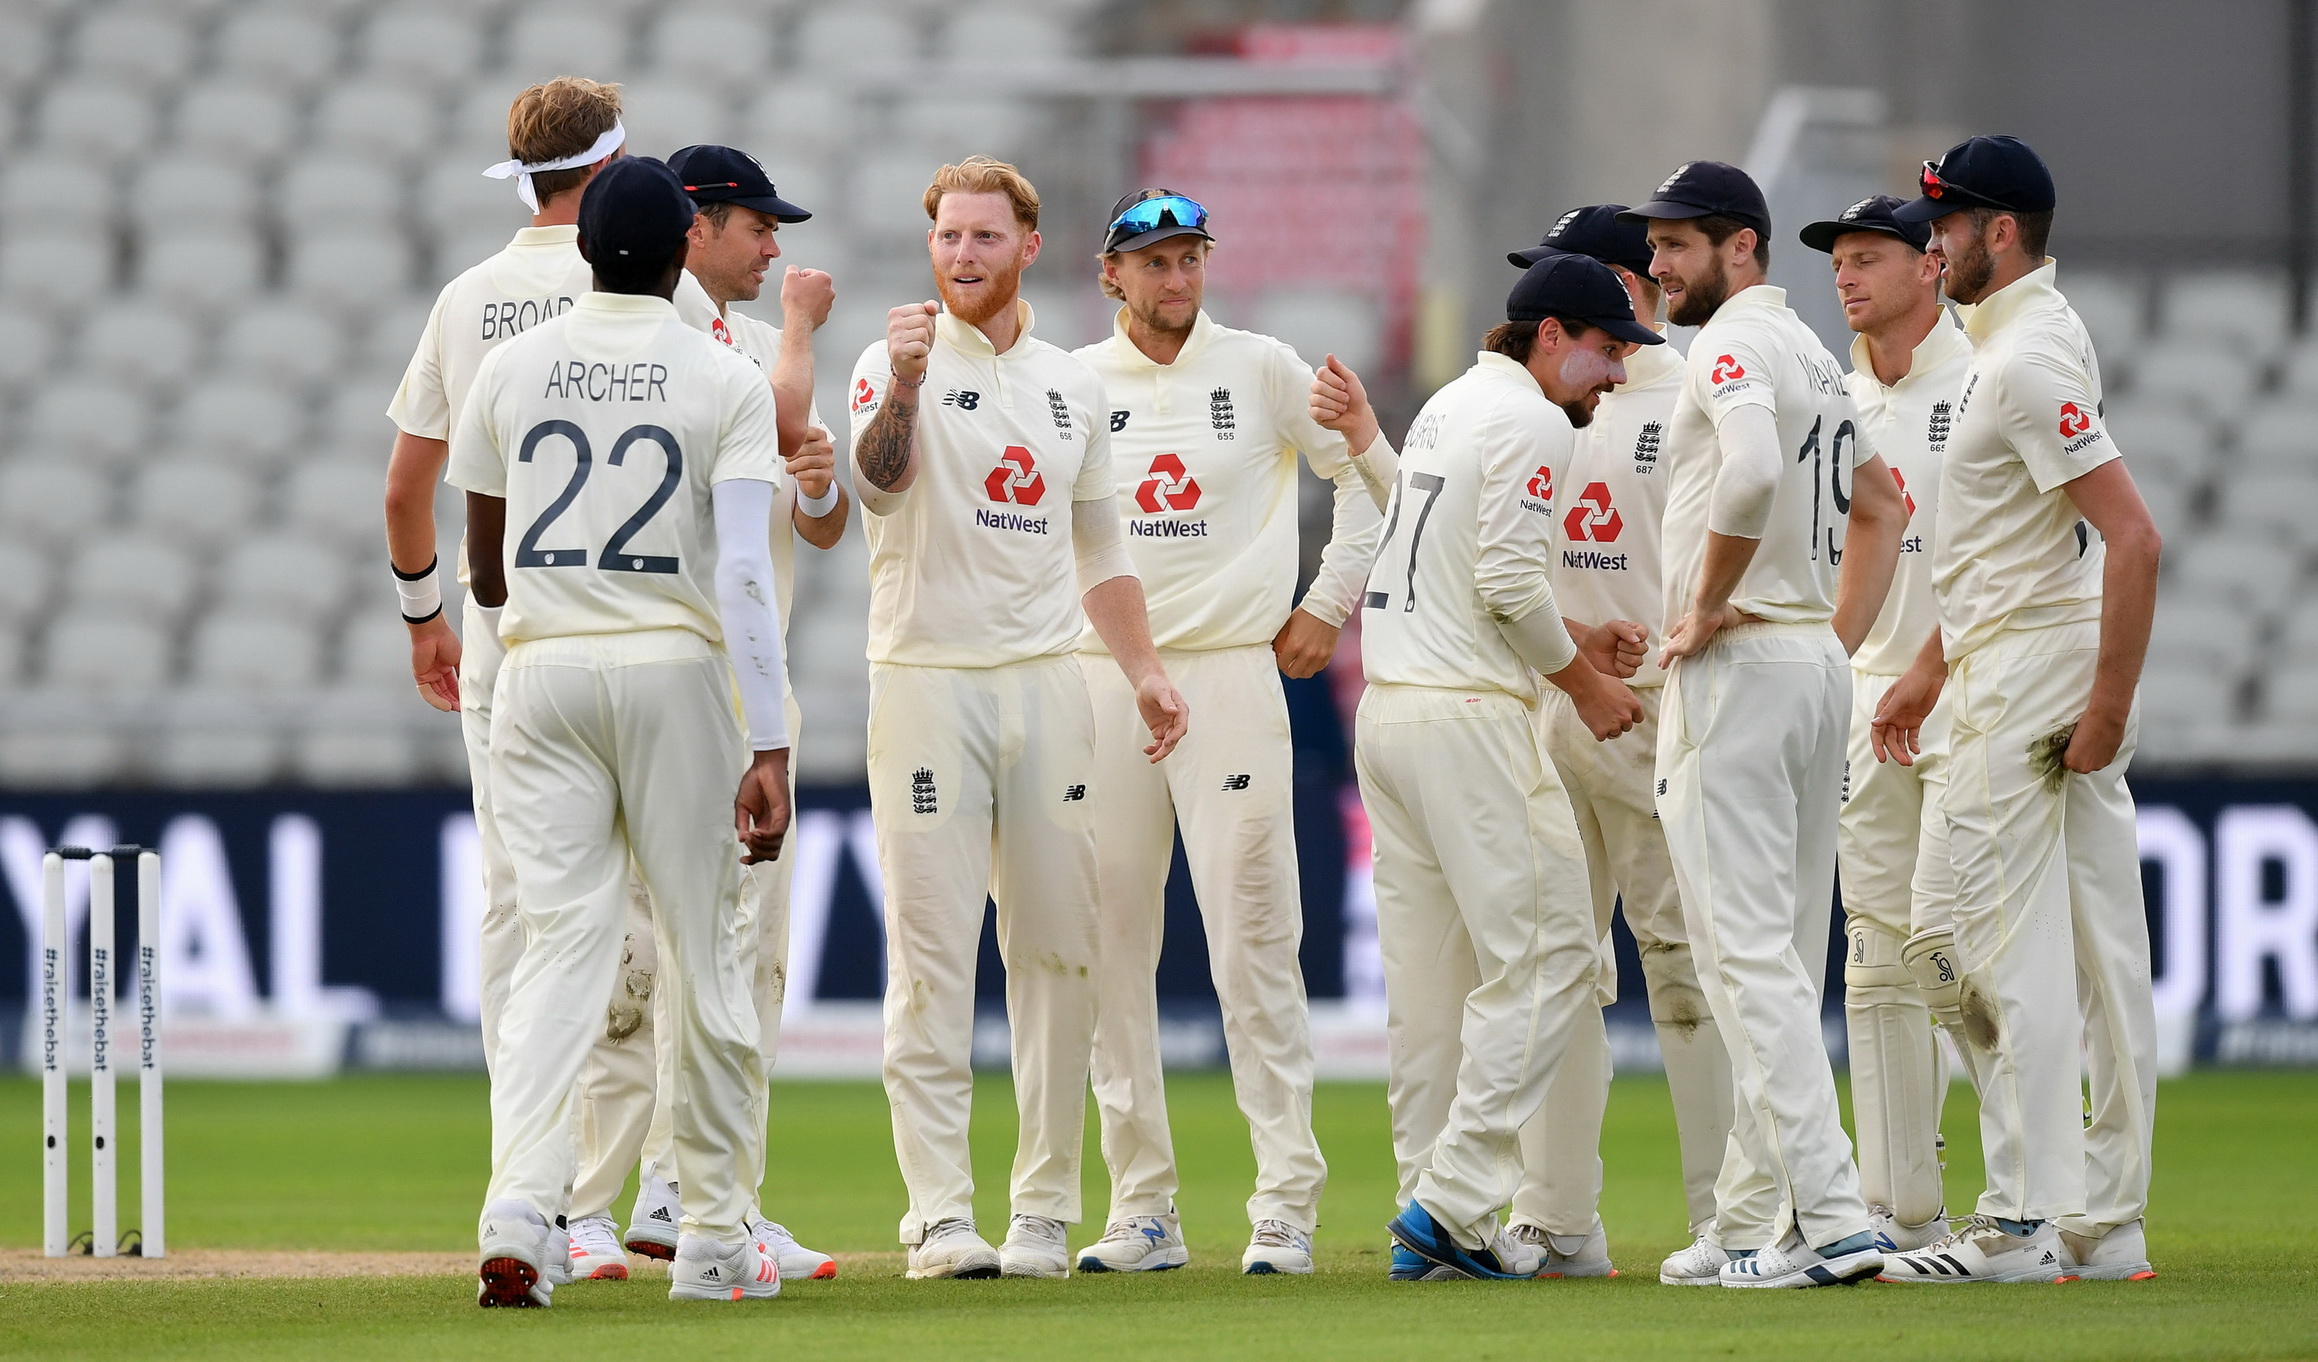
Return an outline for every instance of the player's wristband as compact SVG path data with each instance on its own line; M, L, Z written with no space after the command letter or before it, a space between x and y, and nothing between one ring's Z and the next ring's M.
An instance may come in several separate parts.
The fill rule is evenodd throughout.
M419 573L407 574L391 564L403 620L410 625L424 624L440 616L442 612L442 600L437 572L439 557Z
M811 497L799 492L797 507L805 516L816 519L828 515L837 506L840 495L839 485L833 478L829 486L820 497Z
M904 380L897 374L889 374L889 382L896 387L914 391L923 387L926 380L926 375L922 374L913 382Z

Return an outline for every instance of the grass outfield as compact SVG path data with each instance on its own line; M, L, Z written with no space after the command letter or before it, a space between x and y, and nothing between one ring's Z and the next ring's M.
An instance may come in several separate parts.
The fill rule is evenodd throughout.
M2161 1275L2155 1282L1977 1289L1963 1295L1879 1284L1838 1291L1744 1293L1659 1287L1654 1263L1684 1240L1667 1090L1649 1077L1617 1081L1605 1136L1605 1215L1624 1276L1612 1281L1393 1285L1383 1279L1383 1221L1392 1213L1393 1179L1380 1086L1323 1084L1314 1111L1331 1170L1314 1279L1236 1275L1252 1159L1224 1077L1198 1074L1170 1082L1192 1268L1168 1274L1079 1277L1067 1282L905 1282L892 1234L903 1205L882 1094L873 1083L777 1086L768 1193L775 1212L809 1244L846 1255L838 1281L794 1284L775 1302L676 1306L654 1276L562 1289L551 1312L477 1312L471 1277L0 1283L0 1356L127 1359L172 1357L593 1359L766 1357L1020 1357L1123 1348L1160 1358L1658 1357L2189 1358L2318 1356L2318 1279L2311 1230L2318 1212L2318 1073L2211 1073L2162 1087L2151 1244ZM470 1246L487 1152L484 1089L479 1077L359 1076L321 1085L177 1084L169 1090L172 1248L457 1250ZM0 1079L0 1148L16 1151L0 1184L0 1246L39 1243L38 1086ZM982 1224L1001 1228L1013 1109L1005 1082L984 1081L975 1115ZM1949 1108L1951 1208L1968 1209L1979 1178L1969 1100L1960 1087ZM123 1224L134 1224L133 1085L124 1085ZM1105 1183L1089 1132L1088 1207L1099 1215ZM86 1176L76 1176L75 1226L85 1224ZM84 1105L75 1101L75 1147L85 1148Z

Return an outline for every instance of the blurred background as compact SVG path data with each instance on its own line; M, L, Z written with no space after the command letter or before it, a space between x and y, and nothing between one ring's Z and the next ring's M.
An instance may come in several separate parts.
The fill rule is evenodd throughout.
M976 151L1015 159L1045 193L1047 253L1027 281L1046 338L1076 346L1108 329L1091 261L1113 199L1142 183L1190 192L1216 214L1210 311L1368 374L1396 431L1430 390L1461 371L1514 276L1500 261L1571 205L1638 198L1684 159L1731 159L1763 181L1777 221L1773 276L1839 355L1847 346L1824 261L1791 233L1873 191L1906 191L1918 164L1972 131L2015 132L2042 150L2060 183L2059 279L2099 343L2111 425L2168 540L2136 772L2163 998L2182 1057L2317 1057L2318 917L2318 344L2308 329L2318 153L2312 0L531 0L0 0L0 860L19 913L0 922L0 997L24 988L41 846L126 838L165 846L173 1007L239 1025L281 1024L325 1062L470 1063L476 878L457 724L414 698L380 538L381 479L393 432L383 413L437 289L527 220L509 185L478 173L505 156L505 109L524 84L567 72L623 82L632 152L723 140L759 155L785 195L817 215L781 233L786 261L833 271L840 303L816 342L824 413L842 413L845 376L892 304L929 295L919 195L935 166ZM832 553L801 552L790 664L803 710L796 1032L877 994L880 946L863 774L865 555L857 529ZM1364 830L1345 761L1343 704L1359 686L1354 638L1327 677L1295 693L1309 972L1315 997L1348 999L1337 1060L1370 1064L1376 984ZM1162 987L1184 1018L1173 1054L1214 1056L1203 948L1179 866ZM842 1067L856 1042L835 1029L786 1053ZM1326 490L1307 486L1308 561L1326 527ZM461 527L445 495L443 543Z

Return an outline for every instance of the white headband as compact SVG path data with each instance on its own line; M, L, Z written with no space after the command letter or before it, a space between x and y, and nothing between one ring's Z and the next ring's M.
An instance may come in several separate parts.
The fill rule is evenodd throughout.
M606 159L625 143L624 126L617 121L582 153L536 164L511 159L487 168L481 174L494 179L516 178L519 197L536 214L540 209L532 179L535 174L590 166Z

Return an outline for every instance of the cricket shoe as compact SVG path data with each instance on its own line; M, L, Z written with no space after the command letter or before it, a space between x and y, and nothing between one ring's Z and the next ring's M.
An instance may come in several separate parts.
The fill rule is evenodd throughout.
M1465 1274L1427 1259L1396 1241L1392 1241L1388 1279L1394 1282L1436 1281L1465 1279Z
M1067 1245L1067 1228L1063 1221L1043 1216L1019 1213L1012 1216L1009 1232L998 1253L1003 1276L1010 1277L1067 1278L1070 1274L1070 1257Z
M1660 1276L1661 1284L1676 1286L1719 1286L1721 1269L1730 1262L1751 1254L1752 1250L1729 1251L1712 1243L1703 1233L1694 1238L1692 1245L1671 1255L1662 1262Z
M1395 1240L1420 1257L1472 1279L1507 1280L1529 1275L1509 1268L1495 1250L1500 1247L1519 1248L1500 1231L1492 1237L1492 1245L1473 1250L1461 1246L1421 1203L1413 1200L1386 1226Z
M2149 1280L2157 1275L2148 1257L2143 1222L2137 1219L2124 1225L2114 1227L2099 1237L2086 1236L2064 1229L2060 1230L2063 1263L2073 1275L2086 1280Z
M1255 1224L1248 1248L1243 1252L1242 1269L1244 1275L1309 1275L1314 1271L1311 1235L1277 1219L1262 1219Z
M1591 1231L1581 1235L1551 1234L1539 1226L1525 1222L1511 1225L1506 1233L1512 1238L1535 1249L1540 1255L1541 1263L1534 1275L1541 1278L1614 1277L1618 1275L1608 1253L1606 1228L1597 1215Z
M1782 1240L1747 1257L1728 1262L1719 1273L1720 1286L1736 1288L1805 1288L1846 1285L1875 1276L1886 1262L1871 1233L1862 1231L1819 1250L1812 1247L1792 1228Z
M569 1226L569 1270L574 1280L626 1280L630 1275L628 1262L619 1240L613 1218L607 1214L599 1214L571 1222Z
M2082 1273L2067 1261L2057 1225L2050 1221L2041 1222L2027 1235L2012 1234L1992 1216L1974 1215L1962 1229L1921 1250L1894 1255L1884 1264L1879 1280L1892 1283L1933 1284L2056 1282L2076 1280Z
M782 1287L779 1265L769 1250L754 1237L746 1237L736 1244L726 1245L704 1235L682 1234L669 1271L671 1300L722 1300L765 1299L778 1296Z
M1869 1226L1877 1248L1887 1255L1926 1248L1946 1236L1950 1230L1944 1212L1919 1225L1911 1226L1899 1221L1893 1208L1878 1204L1869 1204L1868 1209Z
M1184 1267L1188 1261L1188 1251L1180 1231L1179 1215L1172 1210L1165 1214L1127 1217L1110 1223L1101 1239L1080 1250L1077 1261L1078 1270L1089 1273L1159 1271Z
M783 1280L792 1281L835 1279L839 1269L831 1256L804 1247L780 1223L759 1219L752 1222L750 1228L753 1239L775 1258Z
M627 1251L664 1262L672 1260L678 1250L681 1210L677 1186L646 1173L641 1181L624 1241Z
M527 1203L518 1199L502 1199L491 1203L486 1210L480 1235L478 1305L483 1308L545 1308L551 1304L553 1285L544 1272L550 1223Z
M966 1279L983 1279L1000 1277L1002 1269L1000 1254L979 1235L972 1218L956 1217L939 1221L927 1228L922 1241L909 1249L906 1276L911 1279L957 1278Z
M563 1217L557 1217L556 1222L549 1227L543 1274L552 1286L568 1286L575 1280L571 1264L571 1238Z

